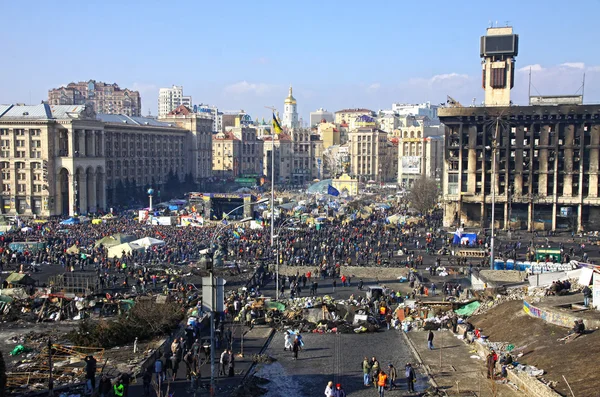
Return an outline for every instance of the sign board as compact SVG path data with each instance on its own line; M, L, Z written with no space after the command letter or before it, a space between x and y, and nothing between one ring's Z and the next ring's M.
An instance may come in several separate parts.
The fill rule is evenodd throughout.
M593 278L593 291L592 302L592 306L597 309L600 308L600 274L595 272L594 271Z
M202 277L202 302L204 311L213 311L220 312L224 312L224 287L226 283L225 279L218 277Z
M421 174L421 157L417 156L402 156L402 174Z

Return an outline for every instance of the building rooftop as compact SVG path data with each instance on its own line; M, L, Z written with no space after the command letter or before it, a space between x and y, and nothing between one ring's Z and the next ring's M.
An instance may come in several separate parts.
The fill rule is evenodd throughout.
M45 120L86 117L83 114L86 109L86 105L49 105L45 103L34 105L0 105L0 118L3 120ZM93 112L88 113L87 117L93 117Z
M368 109L360 108L355 108L353 109L343 109L335 112L336 114L339 113L362 113L367 112L371 113L372 111Z
M588 105L566 105L546 106L542 105L526 106L505 106L456 107L438 108L438 117L441 119L445 118L470 117L495 118L499 116L504 119L512 119L524 117L543 118L551 114L568 118L570 114L587 114L596 119L600 118L600 104Z
M116 124L123 124L143 126L149 126L169 128L178 127L171 123L162 122L157 120L153 118L134 116L130 116L119 114L96 114L97 119L105 123Z

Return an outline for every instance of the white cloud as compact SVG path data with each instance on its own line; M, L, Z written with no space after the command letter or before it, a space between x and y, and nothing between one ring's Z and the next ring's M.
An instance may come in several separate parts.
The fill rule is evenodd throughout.
M592 72L600 72L600 66L591 66L593 67L589 67L588 66L587 71Z
M581 69L581 70L585 69L585 64L582 62L568 62L560 65L561 67L577 69Z
M516 71L521 72L529 72L530 70L533 72L539 72L545 70L540 64L531 64L533 65L528 65L520 68Z
M469 78L469 76L465 74L451 73L447 74L443 74L435 75L429 79L429 83L432 84L444 82L446 81L465 80Z
M263 64L264 65L270 63L270 59L267 57L260 57L256 59L255 58L255 62L259 64Z
M264 95L268 93L272 90L274 86L264 83L250 83L246 81L243 81L229 85L224 88L224 93L232 95L239 95L252 94L260 96Z
M373 83L367 87L367 92L371 93L376 91L380 89L381 88L381 84L379 83Z

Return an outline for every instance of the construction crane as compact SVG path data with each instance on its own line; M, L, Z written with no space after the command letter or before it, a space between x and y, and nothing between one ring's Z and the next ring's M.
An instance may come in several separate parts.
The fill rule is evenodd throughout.
M464 106L459 103L461 102L459 102L453 98L449 96L447 96L447 103L449 107L462 107Z

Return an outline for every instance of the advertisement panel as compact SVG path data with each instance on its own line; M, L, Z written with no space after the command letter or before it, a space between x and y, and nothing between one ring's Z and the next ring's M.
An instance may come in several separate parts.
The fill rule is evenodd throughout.
M402 170L403 174L421 174L421 158L418 156L402 156Z

